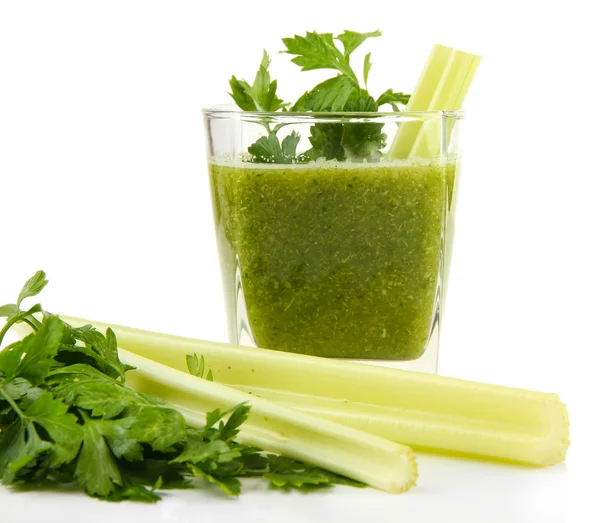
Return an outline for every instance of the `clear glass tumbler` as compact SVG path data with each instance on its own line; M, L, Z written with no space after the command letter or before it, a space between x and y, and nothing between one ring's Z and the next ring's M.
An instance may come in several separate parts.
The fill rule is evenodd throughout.
M204 109L213 208L226 304L230 342L234 343L333 358L347 358L432 373L437 371L441 316L452 243L459 154L458 135L462 112L330 113L272 113L244 112L226 107Z

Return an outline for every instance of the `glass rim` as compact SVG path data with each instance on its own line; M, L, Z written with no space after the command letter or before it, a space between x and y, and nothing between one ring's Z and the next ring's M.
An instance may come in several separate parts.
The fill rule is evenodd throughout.
M465 112L461 110L415 111L401 111L363 112L295 112L245 111L230 105L216 105L201 108L202 113L205 118L212 119L221 119L238 120L254 122L267 120L271 121L280 120L312 121L317 122L321 121L332 122L340 121L363 122L372 120L385 121L420 120L427 120L439 118L454 120L464 119Z

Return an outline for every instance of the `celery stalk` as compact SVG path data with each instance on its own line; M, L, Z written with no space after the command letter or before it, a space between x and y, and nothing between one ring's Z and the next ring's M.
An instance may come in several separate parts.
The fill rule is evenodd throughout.
M437 87L440 83L452 54L453 49L439 44L435 44L432 50L415 88L406 107L406 112L419 111L427 111L430 103L435 94ZM406 158L410 156L410 152L420 130L423 122L416 120L401 124L395 135L388 154L392 158Z
M564 407L557 398L547 394L545 411L543 405L544 399L540 398L538 410L549 419L539 422L541 429L531 425L527 428L524 423L497 421L471 415L459 419L459 409L451 410L445 414L418 409L405 408L400 406L384 406L342 399L285 392L281 390L253 386L231 385L238 389L309 414L363 430L394 441L401 441L418 450L455 454L542 466L551 465L564 460L568 442L568 422ZM494 404L490 402L490 408L494 408Z
M435 45L406 108L406 112L417 111L448 111L461 109L467 93L481 60L479 56L439 45ZM394 138L389 153L390 158L398 158L417 157L432 158L440 155L440 123L438 119L433 119L428 121L414 121L401 124Z
M569 443L569 424L565 406L555 394L530 391L343 361L192 339L110 325L117 335L120 347L185 372L187 354L203 355L216 381L298 410L422 449L538 465L551 465L564 460ZM91 323L100 329L107 328L106 324L73 318L63 317L67 322L77 325Z
M191 426L203 426L206 412L219 408L225 410L237 404L247 402L251 404L250 414L236 439L240 442L307 462L360 481L385 491L396 493L403 492L415 484L417 473L415 458L410 448L361 431L279 405L224 385L199 378L121 349L119 354L121 361L136 368L127 374L127 384L139 391L164 399L168 405L180 411Z

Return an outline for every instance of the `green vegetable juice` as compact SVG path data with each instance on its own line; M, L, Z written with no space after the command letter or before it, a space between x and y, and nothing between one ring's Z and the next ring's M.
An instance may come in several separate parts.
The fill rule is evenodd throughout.
M322 356L365 359L414 360L423 353L432 329L440 290L445 226L455 173L455 163L416 159L381 163L318 162L294 165L212 162L210 168L218 241L226 290L235 339L239 338L239 328L247 329L258 347ZM245 302L245 318L240 305L242 298Z

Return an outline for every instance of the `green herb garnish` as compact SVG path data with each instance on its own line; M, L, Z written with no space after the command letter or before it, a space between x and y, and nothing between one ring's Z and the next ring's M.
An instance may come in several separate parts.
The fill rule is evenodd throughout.
M381 106L388 104L396 111L400 109L398 104L407 104L410 95L388 89L376 99L367 91L368 78L372 65L370 52L364 56L362 75L357 75L351 64L351 56L366 39L382 36L380 31L359 33L347 30L335 37L330 33L307 32L305 37L297 35L282 40L286 48L284 52L293 55L292 62L301 67L302 71L324 69L336 71L337 75L320 83L302 95L294 104L285 103L276 96L277 81L271 81L268 69L270 61L266 51L252 85L233 76L230 81L232 99L242 110L276 112L289 110L293 112L377 112ZM258 163L294 163L321 158L329 160L376 161L381 157L381 151L386 145L387 136L382 132L383 124L367 123L319 123L312 126L309 139L312 147L303 154L297 154L295 150L300 137L296 134L285 138L281 144L277 135L278 129L273 129L265 122L268 134L250 146L248 150L252 156L252 161Z
M336 484L360 485L351 480L323 470L237 443L235 439L251 410L247 404L236 405L227 411L215 410L207 413L205 426L200 429L190 428L177 410L164 406L161 400L136 391L126 385L126 372L131 369L120 362L115 334L109 328L104 336L90 326L74 328L56 316L43 311L40 304L22 312L20 302L39 293L47 283L44 272L40 271L25 284L16 303L0 306L0 315L8 319L0 334L0 346L11 325L26 322L34 332L0 352L0 479L5 485L22 484L32 487L43 484L57 485L73 483L92 496L112 501L126 500L152 502L161 499L156 490L193 487L192 478L201 478L230 495L240 494L240 477L257 476L265 478L273 487L309 489ZM204 358L193 354L187 360L190 373L205 379L213 379L210 370L205 374ZM43 312L41 321L33 314Z
M270 60L268 54L264 50L262 60L252 85L244 80L239 80L233 75L230 81L232 91L231 95L240 108L247 111L277 111L284 108L288 105L276 96L277 84L276 80L271 81L268 69L270 64Z

